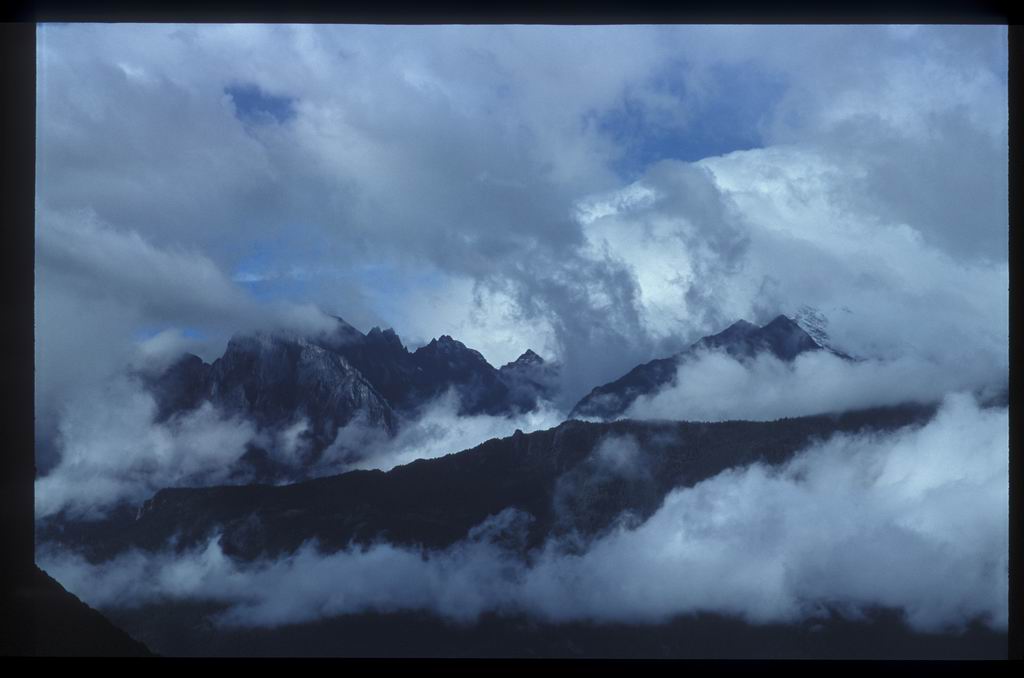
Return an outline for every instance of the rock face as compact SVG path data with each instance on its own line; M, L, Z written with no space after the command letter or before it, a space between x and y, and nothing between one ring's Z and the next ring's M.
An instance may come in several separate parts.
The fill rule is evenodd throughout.
M276 428L286 426L300 418L308 418L314 440L330 442L339 426L343 426L360 414L370 425L391 432L395 427L395 416L390 405L361 373L340 355L301 337L258 334L253 336L236 337L231 340L223 357L214 362L209 372L208 398L228 413L254 417L260 428Z
M654 393L673 383L679 366L706 351L721 351L741 361L748 360L766 352L787 363L804 352L827 350L845 359L847 356L820 345L794 321L781 314L766 325L760 327L741 319L718 334L702 338L683 351L667 358L657 359L638 366L619 379L594 389L575 405L569 416L605 419L611 419L622 415L639 396Z
M445 335L410 353L393 330L374 328L364 335L339 317L333 330L313 338L283 331L234 335L222 357L209 364L188 353L159 375L147 379L157 404L157 415L160 422L209 402L227 415L245 417L263 431L277 433L306 422L301 435L309 461L314 459L333 442L338 429L358 418L360 424L394 435L404 418L414 416L419 408L452 389L459 398L460 414L505 415L535 409L539 398L550 395L556 373L531 351L499 371L489 364L480 353ZM255 449L244 459L263 477L271 479L275 472L266 462L266 450Z

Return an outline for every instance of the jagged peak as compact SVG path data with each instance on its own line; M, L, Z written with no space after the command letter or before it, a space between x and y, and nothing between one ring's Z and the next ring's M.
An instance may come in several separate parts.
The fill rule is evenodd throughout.
M514 362L514 364L544 364L545 362L543 358L530 349L526 349Z
M392 328L382 329L375 325L366 335L367 339L404 348L400 338Z
M466 349L468 348L461 342L446 334L444 334L431 340L424 348L428 348L432 350L443 350Z
M481 362L488 363L482 354L450 336L446 334L433 339L427 344L417 349L413 354L425 354L439 353L450 356L455 355L468 355Z
M523 367L541 366L546 364L543 358L529 348L516 359L516 360L503 365L501 369L513 369Z

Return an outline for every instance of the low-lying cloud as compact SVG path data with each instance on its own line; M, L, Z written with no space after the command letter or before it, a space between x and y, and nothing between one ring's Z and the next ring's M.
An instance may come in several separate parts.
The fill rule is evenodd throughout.
M323 555L311 543L282 560L239 564L223 554L215 540L188 555L128 553L93 566L76 555L45 546L39 553L40 564L89 603L101 607L132 606L169 599L207 599L229 604L216 620L222 625L276 626L365 611L429 610L448 618L470 622L483 612L526 612L551 622L578 619L656 623L681 614L710 611L739 616L752 622L793 621L825 614L828 608L853 618L876 605L901 609L909 626L922 632L955 629L979 618L995 629L1006 629L1008 610L1008 410L979 407L970 395L949 395L935 418L926 425L885 434L838 435L809 448L781 467L752 466L724 472L692 487L671 492L655 515L639 526L620 525L579 552L552 540L525 560L501 546L494 533L518 529L528 518L511 509L491 518L465 540L443 551L422 552L385 543Z
M137 380L124 377L108 381L100 391L74 401L63 412L58 428L59 464L35 482L36 517L41 518L65 510L75 517L94 517L123 501L140 503L163 487L182 485L208 485L228 482L235 463L246 452L246 445L257 437L255 426L243 419L225 418L208 403L195 410L161 424L155 423L156 402Z
M61 413L55 445L60 461L36 481L36 517L43 518L65 510L70 518L97 518L120 503L140 504L164 487L201 486L255 482L255 469L242 461L253 446L265 450L278 467L274 481L280 483L341 473L356 469L387 469L419 459L432 458L474 447L492 438L508 437L518 429L527 432L554 427L563 420L561 413L543 401L534 411L508 417L486 415L460 416L458 394L452 390L425 405L416 416L405 420L394 437L359 417L339 429L333 443L319 455L312 454L308 420L302 417L276 430L261 429L243 416L229 416L207 401L194 411L177 414L166 421L157 421L157 403L138 377L123 375L109 380L69 402ZM149 368L167 352L164 345L178 346L183 339L175 333L164 333L142 344L137 369Z
M641 396L623 413L623 418L702 421L747 420L770 420L913 402L938 402L946 393L974 389L983 390L1006 385L1007 372L995 362L988 362L985 356L975 356L973 363L961 362L956 368L909 356L887 360L848 361L826 351L805 352L789 363L763 352L751 360L739 360L721 352L703 352L679 365L674 383L653 394Z
M360 418L339 429L334 442L325 452L319 463L320 468L349 469L377 469L386 470L420 459L430 459L471 448L490 439L507 437L520 430L526 433L555 427L564 420L563 414L543 400L535 410L513 416L477 415L459 416L459 397L453 389L422 407L415 419L404 422L396 436L390 437L378 427L368 426Z

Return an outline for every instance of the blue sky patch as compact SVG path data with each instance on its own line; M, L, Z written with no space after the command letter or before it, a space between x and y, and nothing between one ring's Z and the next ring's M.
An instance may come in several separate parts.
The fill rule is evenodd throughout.
M712 67L712 90L706 100L698 101L689 95L684 83L667 71L654 81L656 89L681 100L680 106L685 108L685 122L675 126L660 123L645 112L640 102L627 97L621 106L596 118L597 126L623 146L625 153L612 167L626 181L634 181L651 165L661 160L672 159L691 162L736 151L761 147L763 143L761 129L764 122L783 95L785 87L781 80L748 64Z
M290 97L270 95L255 84L246 83L227 86L223 89L234 101L237 116L241 121L251 124L284 123L294 118L296 114L294 106L296 99Z

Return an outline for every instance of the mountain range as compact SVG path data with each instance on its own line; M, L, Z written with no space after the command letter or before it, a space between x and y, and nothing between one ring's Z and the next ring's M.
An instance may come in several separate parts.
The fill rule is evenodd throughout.
M101 520L66 523L59 519L39 523L37 537L76 551L99 563L132 548L155 552L172 543L179 552L196 547L216 536L226 554L242 560L288 555L314 538L322 551L333 552L351 545L367 545L380 541L417 548L440 549L466 538L476 526L506 510L515 511L520 529L515 536L521 555L552 537L594 538L625 516L639 524L651 516L671 489L691 486L726 470L756 463L781 464L812 442L838 432L876 432L922 424L934 414L935 406L909 405L765 422L586 422L571 420L548 430L489 440L473 448L434 459L422 459L387 471L361 470L285 485L260 484L162 489L139 507L123 507ZM619 441L632 438L634 454L627 466L610 461L602 444Z
M194 354L185 354L160 373L142 377L157 403L157 421L165 421L210 403L226 415L244 417L262 431L279 432L304 422L300 435L305 453L302 463L310 466L335 439L338 429L356 421L391 436L427 404L451 390L458 397L458 415L510 415L535 409L541 399L551 397L558 374L558 365L550 364L529 349L515 361L494 369L481 354L449 336L442 336L411 352L393 330L374 327L365 335L337 316L332 330L312 336L285 331L237 334L231 338L223 355L210 365ZM270 479L279 468L269 451L253 444L242 460L253 476ZM348 456L356 460L360 451L350 449Z

